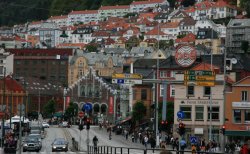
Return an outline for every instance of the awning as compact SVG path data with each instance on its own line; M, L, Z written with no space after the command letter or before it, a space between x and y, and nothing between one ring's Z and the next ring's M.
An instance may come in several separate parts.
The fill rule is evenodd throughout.
M130 116L124 119L119 122L121 124L126 122L132 119L132 117Z
M250 136L250 131L225 131L225 135L228 136Z

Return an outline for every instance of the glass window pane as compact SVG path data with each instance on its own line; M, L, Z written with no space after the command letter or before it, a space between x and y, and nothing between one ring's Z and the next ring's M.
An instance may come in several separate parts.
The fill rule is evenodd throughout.
M248 122L249 124L250 120L250 110L245 110L245 122Z
M194 86L188 86L188 95L194 95Z
M184 116L185 115L183 120L191 120L191 115L192 109L191 111L191 106L184 106L180 107L180 110L184 112Z
M203 115L204 111L204 107L196 107L196 120L203 120L204 116Z
M234 122L235 123L241 123L241 110L234 110L233 112L234 116L233 114Z

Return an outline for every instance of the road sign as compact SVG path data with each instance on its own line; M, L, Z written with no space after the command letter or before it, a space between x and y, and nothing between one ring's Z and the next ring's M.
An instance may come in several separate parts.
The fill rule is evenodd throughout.
M119 84L124 84L124 79L112 79L112 83Z
M86 111L88 111L92 110L92 105L89 103L87 103L83 105L83 109Z
M185 71L185 75L191 75L206 76L211 76L215 75L215 72L214 71L200 70L199 71L193 70L188 70L190 71Z
M207 81L201 82L203 81L199 82L196 82L196 85L199 86L215 86L215 84L216 83Z
M197 143L197 137L193 136L190 137L190 142L194 144Z
M84 112L80 111L78 114L79 117L83 117L84 116Z
M184 112L183 111L179 111L177 112L177 116L179 119L183 119L184 117Z
M119 84L142 84L142 80L136 79L112 79L112 83Z
M112 79L142 79L142 75L140 74L128 74L124 73L126 74L120 73L114 73L116 74L112 74Z

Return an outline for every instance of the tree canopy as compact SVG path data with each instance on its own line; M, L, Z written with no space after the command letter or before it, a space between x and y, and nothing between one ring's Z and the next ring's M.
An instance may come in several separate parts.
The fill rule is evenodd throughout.
M143 102L142 101L138 101L134 104L133 109L133 110L132 114L133 118L135 121L139 121L140 122L142 120L146 113L146 108Z
M44 109L44 115L46 115L48 117L52 117L53 113L55 113L56 104L55 100L51 99L53 100L50 100L45 104Z

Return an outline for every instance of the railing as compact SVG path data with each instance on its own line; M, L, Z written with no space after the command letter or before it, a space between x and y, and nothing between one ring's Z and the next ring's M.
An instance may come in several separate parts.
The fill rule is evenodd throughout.
M135 148L121 147L103 146L98 146L96 147L92 146L88 146L88 149L89 153L87 154L150 154L154 153L159 154L189 154L193 153L206 154L224 154L220 152L211 152L199 151L199 152L187 150L181 151L183 150L177 151L179 150L175 150L159 149L160 148L152 149L147 149Z

